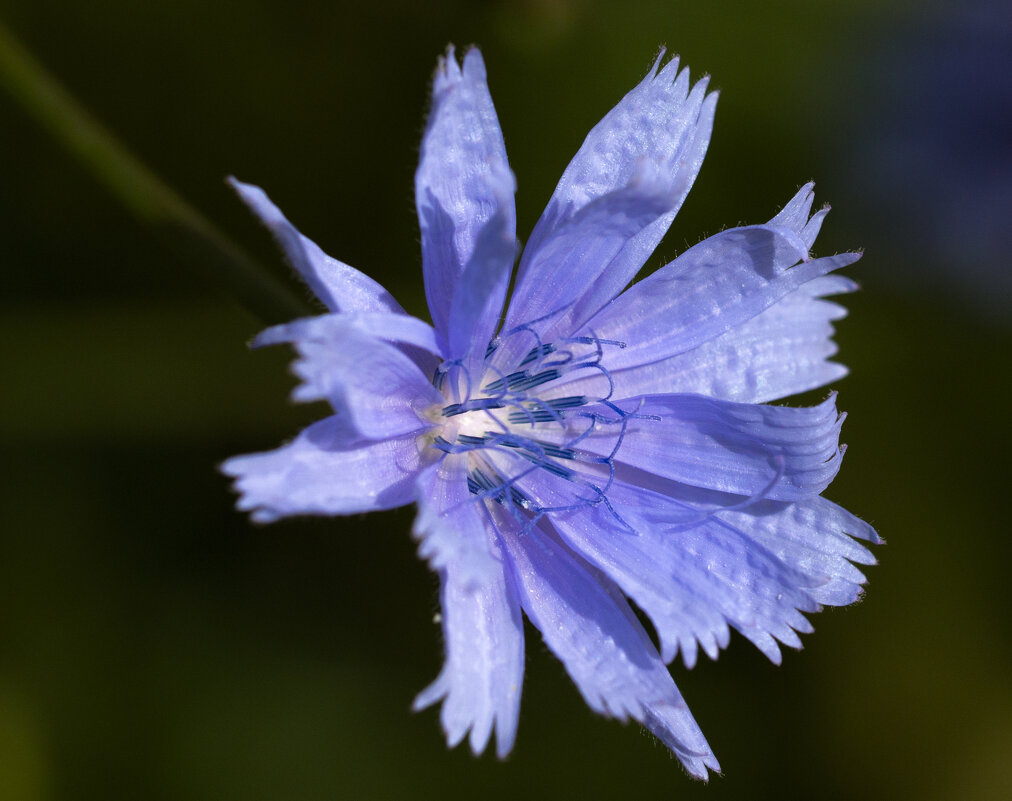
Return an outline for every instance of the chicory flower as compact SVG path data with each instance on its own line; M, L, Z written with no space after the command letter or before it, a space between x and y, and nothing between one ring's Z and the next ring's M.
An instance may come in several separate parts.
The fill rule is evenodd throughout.
M299 514L344 515L418 504L413 533L440 580L446 666L414 703L417 709L442 700L442 723L451 747L468 735L474 753L483 751L494 727L500 757L511 751L517 727L524 658L522 612L534 624L595 712L638 721L665 743L694 777L720 767L665 666L679 654L691 669L700 649L714 659L735 628L777 663L780 643L799 647L798 633L812 630L803 614L856 600L865 578L851 563L873 564L872 554L852 538L878 542L873 528L821 496L838 471L843 453L835 394L813 409L766 405L769 401L824 385L846 373L833 361L832 323L845 312L824 297L856 288L834 272L858 259L856 252L817 259L808 255L828 209L811 214L813 191L809 183L768 223L724 230L626 289L667 230L699 170L709 141L717 96L672 60L653 69L590 133L566 171L520 257L511 298L507 296L516 255L514 184L479 50L470 49L459 65L452 49L439 63L415 184L425 288L433 325L408 315L380 284L324 253L294 228L259 188L234 182L237 192L266 225L329 313L265 330L255 344L291 343L297 351L295 401L327 400L335 411L276 451L233 458L222 469L236 479L240 507L262 522ZM656 627L658 650L626 600L633 600Z

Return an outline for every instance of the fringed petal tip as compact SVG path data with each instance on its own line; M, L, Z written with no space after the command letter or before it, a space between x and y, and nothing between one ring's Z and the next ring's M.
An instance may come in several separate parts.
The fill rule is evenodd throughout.
M770 222L770 224L784 227L794 231L803 243L806 251L811 250L830 208L827 204L814 214L810 214L814 201L814 181L809 181L801 187L794 196ZM808 261L811 257L807 254L803 260Z
M236 502L236 509L241 512L247 512L249 521L260 526L275 522L283 516L278 511L261 505L262 501L258 496L256 487L251 485L250 481L244 477L250 457L240 456L233 457L218 465L218 472L233 479L230 485L232 492L239 496Z
M775 665L780 666L783 660L782 645L797 651L804 650L804 644L798 635L814 633L814 627L805 617L795 610L795 616L791 616L791 623L778 628L774 634L757 626L746 626L735 624L734 628ZM724 626L722 636L717 642L710 638L678 643L675 647L666 647L661 651L662 659L670 665L680 653L684 667L690 671L696 666L700 648L711 661L717 661L721 652L728 647L730 638L730 626ZM831 579L824 587L806 590L814 602L809 612L816 613L822 610L822 606L846 606L861 597L863 588L840 579Z
M645 77L643 82L652 81L657 75L667 53L667 47L663 44L659 49L657 54L650 69ZM673 54L669 60L678 63L679 58L679 54Z
M433 571L437 572L445 568L452 562L457 562L461 573L460 580L463 587L468 590L473 590L485 584L494 574L502 569L501 565L486 552L468 542L457 542L453 540L454 532L441 528L416 525L411 533L418 543L417 553L419 557L425 561Z
M476 756L483 753L495 729L499 758L505 757L511 749L516 735L523 670L524 643L521 613L509 581L501 568L479 584L468 582L468 567L458 558L440 570L442 623L446 652L445 663L437 679L415 698L413 708L416 712L441 700L440 721L451 749L469 735L470 748Z
M672 53L665 63L667 48L662 45L649 71L639 86L644 87L650 84L657 84L665 89L677 92L683 101L691 83L691 76L690 67L682 65L680 55ZM708 73L704 73L693 87L693 93L704 93L710 81L711 77Z
M258 523L269 523L284 517L302 515L345 515L396 508L415 500L414 481L420 466L418 450L412 437L363 442L348 426L347 420L332 415L305 428L293 441L273 451L242 455L230 458L220 465L221 472L234 479L233 487L240 497L236 508L250 513L250 519ZM335 474L344 477L339 483L333 480Z
M460 718L447 711L448 697L451 691L450 684L442 671L437 679L417 695L411 705L411 711L415 713L421 712L438 703L443 701L443 710L440 714L440 724L446 738L448 748L455 748L467 737L470 750L475 757L479 757L485 752L495 732L495 753L498 760L506 760L515 745L517 730L517 720L513 718L502 719L500 715L494 715L486 721L476 721L471 718Z
M449 690L449 686L444 671L430 684L417 694L413 700L411 706L411 711L415 713L421 712L436 703L442 700L447 694Z
M243 182L232 175L229 175L224 178L226 184L241 196L246 191L252 189L258 189L254 185Z
M448 44L444 55L438 58L435 71L432 91L434 95L444 90L455 83L459 82L462 76L459 63L456 57L456 47L452 44Z
M479 48L473 44L466 47L462 63L457 58L455 45L451 44L447 47L444 55L438 58L433 85L433 94L439 93L463 80L480 81L484 82L487 78L487 71Z
M247 512L251 522L261 525L274 522L285 515L270 503L270 495L280 495L279 489L283 480L279 475L270 475L270 468L266 467L268 454L251 454L232 457L218 465L218 472L232 479L231 488L234 493L239 496L236 502L236 509L241 512Z

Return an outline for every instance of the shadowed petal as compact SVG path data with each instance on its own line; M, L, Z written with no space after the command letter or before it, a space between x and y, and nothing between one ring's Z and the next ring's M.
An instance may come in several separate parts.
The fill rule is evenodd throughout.
M669 201L666 208L648 224L633 232L607 262L587 265L578 294L558 298L557 307L577 300L567 323L575 328L622 289L632 279L664 235L685 198L699 170L708 145L717 95L706 96L707 79L698 82L691 90L688 68L680 71L677 56L658 72L663 51L648 75L593 128L567 168L531 236L519 273L518 288L529 282L538 285L543 267L538 265L539 250L588 205L609 194L635 183L645 164L661 165ZM518 310L513 319L518 323L539 316Z
M565 323L559 325L574 330L584 323L626 287L644 265L672 224L701 165L709 143L718 94L714 91L704 99L690 140L679 154L676 161L675 206L638 233L628 241L620 252L575 304ZM692 92L704 90L707 79L702 79Z
M299 273L322 303L332 312L375 312L404 313L402 308L380 284L357 270L327 255L313 242L301 234L284 216L260 188L229 177L229 183L247 205L260 219L272 234L294 269Z
M777 556L786 564L810 577L812 585L807 591L818 603L830 606L848 605L860 597L866 577L850 563L874 565L876 560L869 550L852 538L859 538L878 545L881 541L872 527L825 498L819 497L793 504L787 504L768 501L752 505L742 510L721 512L720 516Z
M419 555L427 560L432 568L440 570L454 564L454 579L467 588L485 586L501 568L491 553L487 530L490 523L483 503L470 493L467 482L470 467L465 456L449 455L430 465L419 474L417 484L419 512L414 522L412 533L419 542Z
M526 325L547 338L555 328L566 325L567 313L597 275L604 271L629 240L671 208L672 198L665 175L646 174L634 183L594 200L554 232L530 258L526 278L517 282L503 327L504 332ZM508 365L518 354L504 349L498 356Z
M303 339L338 341L346 330L354 330L387 342L397 342L413 345L435 355L440 355L434 330L425 322L406 314L380 313L342 313L300 319L271 327L256 336L252 346L260 347L283 343L293 343Z
M729 400L761 402L817 387L845 374L845 369L826 360L835 353L831 322L845 315L843 308L819 298L856 289L852 280L829 274L861 257L855 253L808 261L808 255L828 211L828 206L809 217L814 196L812 184L806 184L768 225L732 229L705 240L625 292L588 322L583 331L593 337L621 342L624 348L608 353L608 382L599 375L575 376L566 393L623 397L662 392L696 392Z
M362 332L353 321L344 321L335 316L293 343L301 357L293 364L293 370L304 382L293 391L292 397L298 401L328 400L339 414L347 415L352 426L363 436L378 439L422 431L434 424L427 415L446 401L410 358L394 346Z
M533 525L519 532L516 525L507 520L500 527L500 535L514 567L521 606L553 652L561 660L589 706L597 712L624 720L629 717L647 725L679 758L691 775L705 780L708 768L719 771L718 763L654 647L619 592L604 576L596 575L560 542Z
M684 199L701 165L711 130L717 94L706 96L706 78L689 91L688 70L678 73L676 59L656 75L657 65L638 87L628 94L593 130L565 172L521 259L517 282L504 327L505 331L555 313L552 319L541 324L538 331L549 339L555 331L572 331L618 293L638 271L663 236Z
M508 205L504 204L482 229L478 237L474 251L457 284L451 304L447 348L448 358L461 359L465 368L471 376L480 376L488 346L499 326L501 309L509 281L516 247L512 200Z
M462 274L474 254L482 228L501 211L506 239L515 240L514 181L507 162L501 130L487 86L485 66L478 49L469 50L460 66L451 47L445 58L440 58L433 84L432 107L422 145L420 162L415 179L416 204L420 223L426 296L436 330L448 341L452 299ZM509 248L504 268L501 253L491 254L488 266L496 277L488 282L489 294L484 301L497 319L508 282L498 277L512 266L513 247Z
M302 514L341 515L395 508L415 500L415 479L420 467L420 453L415 437L395 438L376 441L362 440L340 417L332 416L311 425L292 442L274 451L233 457L220 466L223 473L236 478L235 487L241 495L237 508L251 512L252 519L261 522L271 522L281 517Z
M446 651L446 661L437 679L414 700L413 709L420 710L442 699L441 721L450 747L457 745L470 730L470 747L476 756L483 751L494 727L496 731L497 755L503 759L512 748L517 728L524 663L524 639L520 609L513 586L500 564L481 584L469 584L461 579L458 561L451 558L440 572L442 621ZM501 562L497 545L490 544L494 558Z
M696 348L660 361L610 373L614 395L620 397L661 392L690 392L738 402L763 403L823 386L847 374L846 367L828 360L837 352L832 322L846 316L846 310L838 304L823 300L819 296L853 291L857 287L850 279L834 274L817 278L801 286L755 317ZM599 393L603 385L601 379L583 380L579 386L568 387L565 392Z
M742 633L776 664L781 658L776 640L798 648L800 644L795 631L811 631L810 624L799 612L819 612L820 606L809 590L827 583L832 576L813 576L786 563L751 536L741 517L729 522L719 510L693 508L691 504L618 481L609 490L609 505L601 504L573 513L553 516L552 523L571 546L612 578L651 618L657 628L664 660L672 660L680 647L686 666L694 665L697 641L712 659L728 643L728 623Z

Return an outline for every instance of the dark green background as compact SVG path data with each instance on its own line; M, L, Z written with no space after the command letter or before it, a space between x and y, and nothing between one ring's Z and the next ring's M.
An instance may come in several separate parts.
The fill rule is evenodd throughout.
M1010 180L1009 93L983 52L1008 39L1009 15L999 3L936 5L908 2L623 3L600 1L306 3L173 0L1 1L0 17L74 93L161 175L282 277L284 265L221 180L228 173L258 184L323 248L381 280L412 312L425 316L411 181L435 58L448 42L481 44L519 188L519 231L525 237L587 130L642 76L662 42L722 90L713 141L697 185L650 267L726 226L767 220L807 178L818 178L817 199L835 203L816 252L867 249L838 339L852 375L838 384L850 451L828 495L875 524L887 541L862 604L815 616L816 631L776 669L737 635L718 662L672 670L726 772L707 786L688 780L664 749L638 729L595 717L532 630L518 744L506 762L445 748L434 711L410 714L411 697L434 677L442 662L435 580L414 556L409 510L354 519L289 521L255 528L232 509L234 497L214 466L230 454L274 448L322 411L289 405L288 353L245 348L261 322L206 288L198 263L185 264L117 205L6 96L0 96L0 450L0 799L619 798L1003 799L1012 787L1011 581L1007 473L1009 438L1008 204L980 194L980 175Z

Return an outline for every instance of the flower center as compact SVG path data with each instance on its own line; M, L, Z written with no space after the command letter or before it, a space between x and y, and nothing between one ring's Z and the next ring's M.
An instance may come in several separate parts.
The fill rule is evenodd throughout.
M548 344L540 343L522 355L507 369L497 362L502 342L496 339L487 349L480 378L476 382L460 361L446 361L437 369L432 382L447 397L447 403L431 415L438 425L431 446L447 454L463 454L468 461L468 486L473 495L502 504L530 516L602 502L614 475L614 461L628 420L635 415L612 404L608 398L566 393L567 384L592 373L604 377L608 387L611 379L601 362L606 346L625 347L620 343L602 341L594 337L581 337Z

